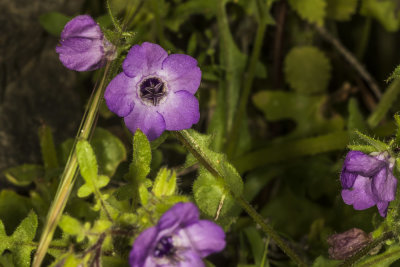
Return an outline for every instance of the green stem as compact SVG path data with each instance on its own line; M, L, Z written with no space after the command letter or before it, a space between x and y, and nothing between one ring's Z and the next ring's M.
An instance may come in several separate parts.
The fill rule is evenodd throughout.
M262 20L258 26L256 35L255 37L254 46L251 57L248 67L247 76L244 80L243 90L240 97L238 109L237 109L235 114L231 132L227 144L227 153L229 159L234 155L240 134L240 130L242 127L242 123L244 116L246 113L246 108L254 79L257 63L258 62L262 46L266 30L267 24Z
M231 192L233 196L237 202L249 215L258 225L260 225L261 229L268 234L285 253L287 255L299 266L307 266L305 263L286 243L273 229L270 225L266 223L263 217L241 196L236 195L232 192ZM224 181L228 179L215 167L213 162L209 160L207 156L187 130L173 132L177 138L193 155L210 173L216 177L221 177Z
M378 104L371 115L369 117L367 121L368 125L372 128L376 127L379 123L385 116L394 103L398 96L400 92L400 79L395 79L386 90L382 96Z
M122 33L123 32L121 27L118 22L113 15L112 12L109 2L109 0L106 0L106 8L113 24L115 28L118 32L118 33Z
M53 202L48 213L47 220L39 242L39 245L34 257L32 267L40 267L54 234L54 233L67 202L77 176L78 164L75 151L77 140L82 139L88 139L94 127L97 116L97 111L103 95L105 87L105 80L111 63L107 63L102 79L99 85L95 90L93 95L91 96L87 110L82 120L80 129L79 130L73 147L71 150L70 155L61 178L61 182L58 188Z

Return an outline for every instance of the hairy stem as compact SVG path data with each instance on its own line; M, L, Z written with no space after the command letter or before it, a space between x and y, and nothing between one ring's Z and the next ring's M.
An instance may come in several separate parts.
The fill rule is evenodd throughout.
M286 243L263 218L242 196L238 196L231 192L237 202L248 214L261 228L265 233L273 239L276 243L284 252L288 256L299 266L307 266L306 264L297 253L292 250ZM192 154L210 173L216 177L221 177L225 182L225 177L214 165L214 163L209 160L206 154L196 142L196 141L190 134L187 130L174 132L177 138Z

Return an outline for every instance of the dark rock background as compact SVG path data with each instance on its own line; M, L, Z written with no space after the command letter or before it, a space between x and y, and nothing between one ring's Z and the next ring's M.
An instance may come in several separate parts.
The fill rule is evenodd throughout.
M0 0L0 130L0 173L6 168L25 163L41 163L39 142L37 133L40 126L44 124L49 125L53 130L56 142L60 142L68 137L73 137L77 130L83 110L82 100L76 88L77 82L77 74L63 67L54 51L59 39L46 33L39 23L39 16L50 11L58 11L70 16L78 14L82 8L83 0Z

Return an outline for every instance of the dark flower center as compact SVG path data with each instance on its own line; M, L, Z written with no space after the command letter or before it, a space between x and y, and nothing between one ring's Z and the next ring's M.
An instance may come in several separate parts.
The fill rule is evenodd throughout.
M175 250L175 249L172 242L173 241L171 236L163 236L158 242L155 248L153 253L154 257L160 258L166 256L170 256L174 254Z
M151 78L146 78L140 85L140 97L143 101L151 104L155 106L159 104L161 100L165 97L166 93L166 87L162 81L161 79L154 77L149 77Z

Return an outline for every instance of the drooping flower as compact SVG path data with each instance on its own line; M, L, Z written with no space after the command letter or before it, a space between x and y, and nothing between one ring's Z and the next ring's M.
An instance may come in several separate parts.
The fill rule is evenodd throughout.
M376 205L381 216L386 217L389 202L395 199L397 180L393 174L394 160L385 152L372 155L367 155L359 151L350 151L347 155L342 168L341 177L341 182L343 189L341 194L343 199L346 204L351 205L357 210L363 210Z
M328 244L331 246L328 251L330 258L339 260L343 260L348 258L352 256L365 246L372 241L371 235L366 233L362 230L357 228L353 228L345 232L336 234L330 236L327 240Z
M145 42L143 44L133 46L130 50L122 65L123 71L114 78L107 87L104 95L108 108L119 116L124 118L125 123L128 129L133 133L138 129L145 133L150 140L153 140L160 136L164 130L181 130L189 128L198 122L200 116L199 111L199 105L198 101L194 95L200 85L201 77L201 72L196 60L188 55L180 54L173 54L169 55L163 48L156 44Z
M91 71L103 67L107 61L115 59L116 55L116 51L115 46L110 43L104 36L99 25L95 22L93 18L88 15L81 15L74 18L66 24L61 34L60 45L56 47L56 51L59 55L60 60L63 64L63 65L69 69L77 71Z
M225 246L225 234L221 227L211 221L205 220L199 220L199 213L197 207L192 203L178 203L166 212L163 215L156 226L151 227L142 232L136 239L130 254L130 263L131 267L147 267L160 266L183 267L196 267L205 266L202 259L210 254L221 251Z

